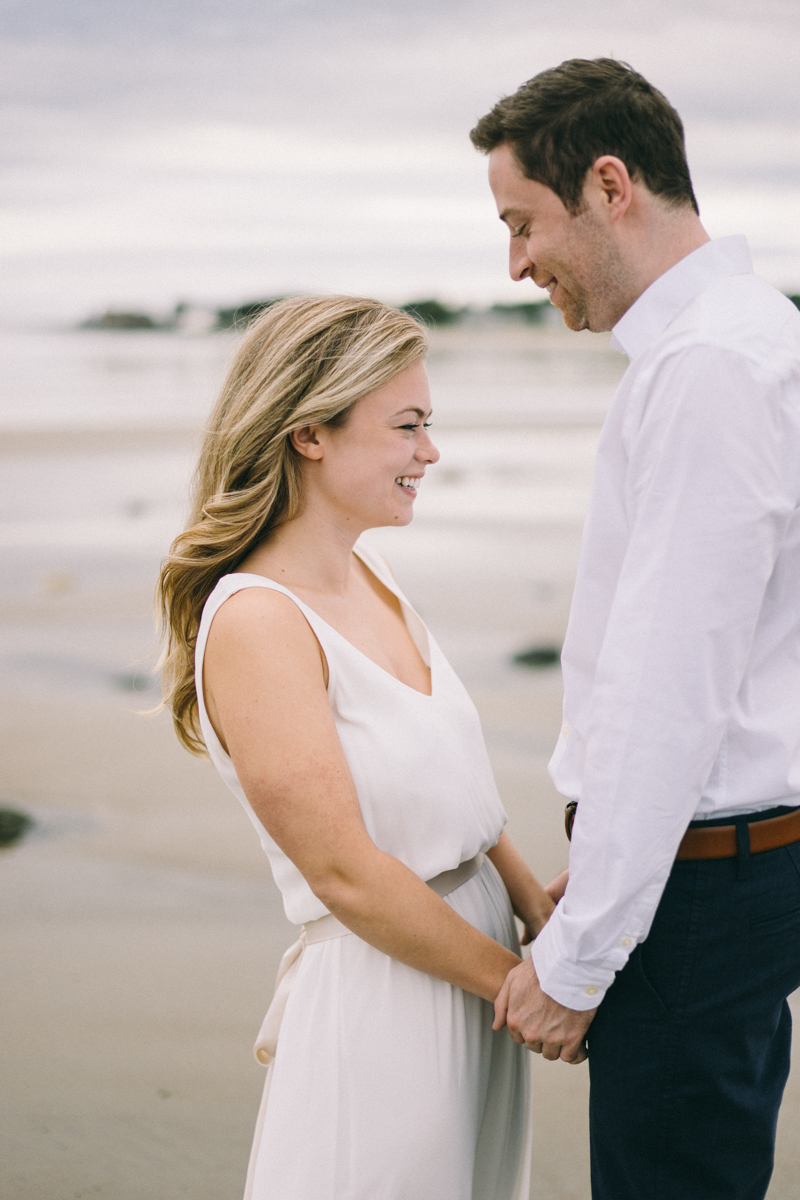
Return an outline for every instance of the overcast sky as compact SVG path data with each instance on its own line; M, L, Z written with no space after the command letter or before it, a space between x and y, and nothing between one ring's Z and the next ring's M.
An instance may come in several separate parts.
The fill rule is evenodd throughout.
M469 127L499 98L542 69L570 57L610 55L628 60L666 94L685 120L690 162L704 222L712 235L744 231L750 238L758 269L783 289L800 291L800 4L795 0L606 0L134 0L6 0L1 4L4 167L0 204L4 284L0 292L0 320L72 319L109 306L166 309L178 300L219 304L299 290L362 292L395 301L435 294L451 301L480 303L540 296L531 284L515 285L506 276L506 242L486 184L486 162L468 143Z

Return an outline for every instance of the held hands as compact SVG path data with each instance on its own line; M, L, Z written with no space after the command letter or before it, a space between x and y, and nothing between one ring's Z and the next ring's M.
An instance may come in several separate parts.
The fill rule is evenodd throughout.
M495 1000L495 1031L507 1025L512 1039L549 1059L563 1058L567 1062L579 1063L588 1057L583 1042L594 1012L575 1012L560 1005L541 991L532 961L528 960L514 967L507 976ZM504 881L515 913L525 926L523 945L531 942L546 924L567 887L568 872L564 871L544 888L537 882L504 832L488 854Z
M492 1029L499 1030L506 1024L512 1039L551 1061L559 1059L576 1065L588 1058L584 1041L586 1032L597 1010L575 1011L561 1005L542 991L532 962L529 958L511 970L495 1001L495 1018Z
M492 1027L497 1031L507 1025L511 1038L551 1061L561 1058L572 1065L582 1062L588 1057L584 1042L586 1032L597 1009L580 1012L562 1006L542 991L532 961L527 959L509 973L495 1001L495 1020ZM521 940L523 945L532 942L565 892L569 874L566 869L543 889L552 905L545 916L538 912L525 922L526 928Z

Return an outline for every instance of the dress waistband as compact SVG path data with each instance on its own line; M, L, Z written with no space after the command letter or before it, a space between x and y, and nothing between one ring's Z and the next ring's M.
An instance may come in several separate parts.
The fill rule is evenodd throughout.
M482 852L471 859L461 863L458 867L441 873L432 879L427 881L427 885L441 897L445 897L472 878L480 870L484 857ZM329 913L319 919L305 923L302 928L308 945L351 934L353 932L334 916Z
M273 999L266 1014L254 1046L254 1054L259 1063L269 1067L275 1056L278 1037L286 1004L298 969L303 952L308 945L349 935L354 936L350 930L332 914L327 915L303 925L298 940L284 953L279 967ZM470 880L481 868L485 855L480 851L476 856L453 869L446 871L427 881L427 885L441 897L445 897Z

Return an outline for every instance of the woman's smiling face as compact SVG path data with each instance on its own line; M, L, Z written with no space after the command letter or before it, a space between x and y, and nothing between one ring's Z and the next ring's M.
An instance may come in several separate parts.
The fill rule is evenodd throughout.
M424 363L419 361L356 403L344 424L337 428L324 425L312 427L318 450L309 454L310 446L300 452L314 460L312 470L306 473L306 482L322 501L334 507L353 528L364 529L392 525L406 525L412 520L414 500L426 468L438 460L440 454L429 437L427 428L431 413L430 392Z

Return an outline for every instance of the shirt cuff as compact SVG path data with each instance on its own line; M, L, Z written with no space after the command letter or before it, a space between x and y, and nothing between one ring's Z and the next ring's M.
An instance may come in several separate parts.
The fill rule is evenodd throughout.
M614 979L615 972L574 963L568 960L561 944L558 907L532 945L531 956L541 988L545 993L560 1004L575 1011L584 1011L597 1008Z

